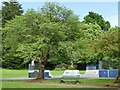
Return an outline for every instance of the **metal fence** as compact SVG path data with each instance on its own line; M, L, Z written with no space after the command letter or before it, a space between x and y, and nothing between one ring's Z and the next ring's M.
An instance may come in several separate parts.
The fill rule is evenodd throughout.
M102 63L102 69L116 69L120 66L120 62L116 61L107 60L103 60Z

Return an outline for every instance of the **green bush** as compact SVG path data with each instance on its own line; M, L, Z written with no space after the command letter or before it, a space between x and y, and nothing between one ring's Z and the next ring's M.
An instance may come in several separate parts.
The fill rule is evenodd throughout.
M58 68L62 68L63 67L68 68L69 65L68 65L64 63L60 64L59 64L55 67Z
M60 68L55 68L54 71L60 71L62 69Z
M62 67L61 70L63 70L63 71L67 69L64 67Z
M71 66L69 66L68 69L71 70L75 70L75 67Z

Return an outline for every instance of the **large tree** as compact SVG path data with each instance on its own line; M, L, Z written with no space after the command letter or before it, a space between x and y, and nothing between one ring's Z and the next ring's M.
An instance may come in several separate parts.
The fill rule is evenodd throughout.
M120 28L116 27L114 28L108 29L110 30L106 32L102 32L99 38L91 42L91 48L95 48L94 49L93 53L95 54L95 53L99 55L99 59L101 55L102 56L101 59L102 61L103 59L103 64L107 65L104 67L108 69L110 68L108 67L112 67L113 69L115 68L117 69L118 67L118 74L116 78L117 81L120 74L120 65L119 61L120 63L119 58L119 44L118 33L119 29Z
M58 49L59 56L58 57L63 59L63 62L67 63L66 62L67 59L69 63L72 62L77 64L82 63L88 63L93 62L91 63L96 63L98 59L97 55L95 53L93 54L92 52L93 50L90 45L91 41L93 41L98 38L99 38L101 33L102 33L100 26L96 24L92 24L90 25L83 23L79 23L78 30L76 34L76 36L74 40L71 40L69 39L64 42L60 42L59 46L60 44L60 47Z
M39 11L41 14L46 16L50 21L57 22L62 21L66 21L66 19L68 19L71 14L72 16L73 12L73 11L65 7L58 5L60 4L48 2L44 4L46 5L42 7Z
M14 0L15 1L10 0L9 2L3 1L2 4L2 27L4 27L4 26L7 21L7 20L11 20L15 18L16 15L20 16L23 12L21 5L22 4L20 4Z
M60 20L56 21L52 20L47 15L47 13L42 14L44 13L34 11L35 10L30 10L22 16L18 17L17 17L13 20L9 21L3 31L4 33L3 43L4 45L3 57L3 61L13 59L10 57L14 57L22 59L26 62L31 59L37 60L38 61L40 66L39 69L39 79L43 79L44 77L44 68L47 61L54 61L59 59L57 59L58 53L57 54L59 45L60 47L59 43L68 40L68 38L70 38L69 40L75 40L76 34L75 32L78 30L77 27L78 23L79 25L79 20L75 14L71 13L65 17L64 21L61 21L60 17L56 17ZM48 3L45 5L54 5L54 7L53 9L59 8L60 6L58 4ZM63 11L65 10L67 14L70 11L63 7L60 7ZM61 15L62 15L62 13L60 13ZM50 12L52 11L47 11ZM54 17L56 16L51 16ZM43 12L43 10L41 11ZM63 12L63 16L64 14ZM68 28L69 26L69 30Z
M94 23L93 24L97 23L101 28L102 30L107 31L111 26L109 22L110 21L105 21L103 17L102 16L102 15L97 14L99 13L89 12L89 14L84 17L84 22L88 24Z

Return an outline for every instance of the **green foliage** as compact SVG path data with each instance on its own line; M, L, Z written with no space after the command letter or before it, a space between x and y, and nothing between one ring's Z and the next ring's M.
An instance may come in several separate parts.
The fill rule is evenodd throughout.
M12 20L7 23L5 28L3 30L3 61L5 61L6 62L9 58L9 61L12 61L20 59L24 61L22 64L24 64L31 60L41 61L44 66L47 61L51 61L55 62L60 60L60 58L58 58L58 51L59 43L63 41L66 41L66 39L68 36L67 26L66 24L72 25L71 26L69 29L71 33L74 29L73 27L77 27L76 26L72 24L77 23L78 23L78 18L72 18L71 17L72 21L68 21L71 19L67 19L68 18L73 14L71 13L65 17L67 22L61 23L61 21L57 21L57 22L49 20L49 17L47 17L41 13L37 12L33 10L29 10L23 15L18 17L14 17L16 18ZM66 14L67 13L70 11L65 8L62 8L63 11L66 10ZM58 5L55 4L56 9ZM69 40L73 40L75 39L71 39ZM75 38L75 34L74 37L72 38ZM49 6L49 3L48 4ZM69 22L71 23L68 23Z
M63 71L67 69L64 67L62 67L61 70L63 70Z
M70 66L69 65L68 70L75 70L75 67L74 66Z
M108 56L112 59L113 58L117 58L118 56L118 29L116 26L115 28L111 28L109 31L102 33L100 37L102 38L99 38L99 41L98 39L94 41L94 44L93 42L95 49L96 47L96 50L103 53L103 55Z
M3 1L2 4L3 4L2 7L2 27L4 27L5 23L9 20L10 20L14 19L16 15L20 16L23 12L21 5L22 4L17 3L19 2L14 1L14 2L11 0L9 2Z
M55 67L58 68L62 68L63 67L68 68L68 64L61 63L63 64L59 64Z
M116 68L119 66L119 52L118 45L119 47L118 38L118 29L116 26L115 28L111 28L109 31L101 33L100 38L97 39L91 42L91 49L93 49L93 53L92 51L93 55L95 52L98 59L99 60L103 60L104 64L103 62L103 67L107 68L111 67Z
M50 21L55 22L66 22L66 21L69 17L69 16L73 14L73 11L68 9L65 7L58 5L60 4L49 2L45 3L45 4L39 11L39 12L50 20Z
M109 21L105 21L103 17L101 17L103 16L96 13L92 12L89 12L89 15L88 15L84 17L84 22L88 24L94 23L93 24L97 23L101 28L102 30L107 31L110 27L110 25Z

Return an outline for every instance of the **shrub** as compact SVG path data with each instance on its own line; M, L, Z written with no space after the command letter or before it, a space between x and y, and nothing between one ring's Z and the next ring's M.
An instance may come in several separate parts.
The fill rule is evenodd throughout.
M68 68L69 65L67 64L62 64L62 67Z
M76 68L74 69L77 69L77 65L72 65Z
M60 64L55 67L57 68L62 68L62 66Z
M75 70L75 67L71 66L69 66L68 69L71 70Z
M62 70L60 69L62 68L56 68L53 70L58 71Z
M61 64L59 64L55 67L58 68L62 68L63 67L68 68L68 65L63 63Z
M67 69L64 67L62 67L61 70L63 70L63 71Z
M8 67L8 69L13 69L13 67Z

